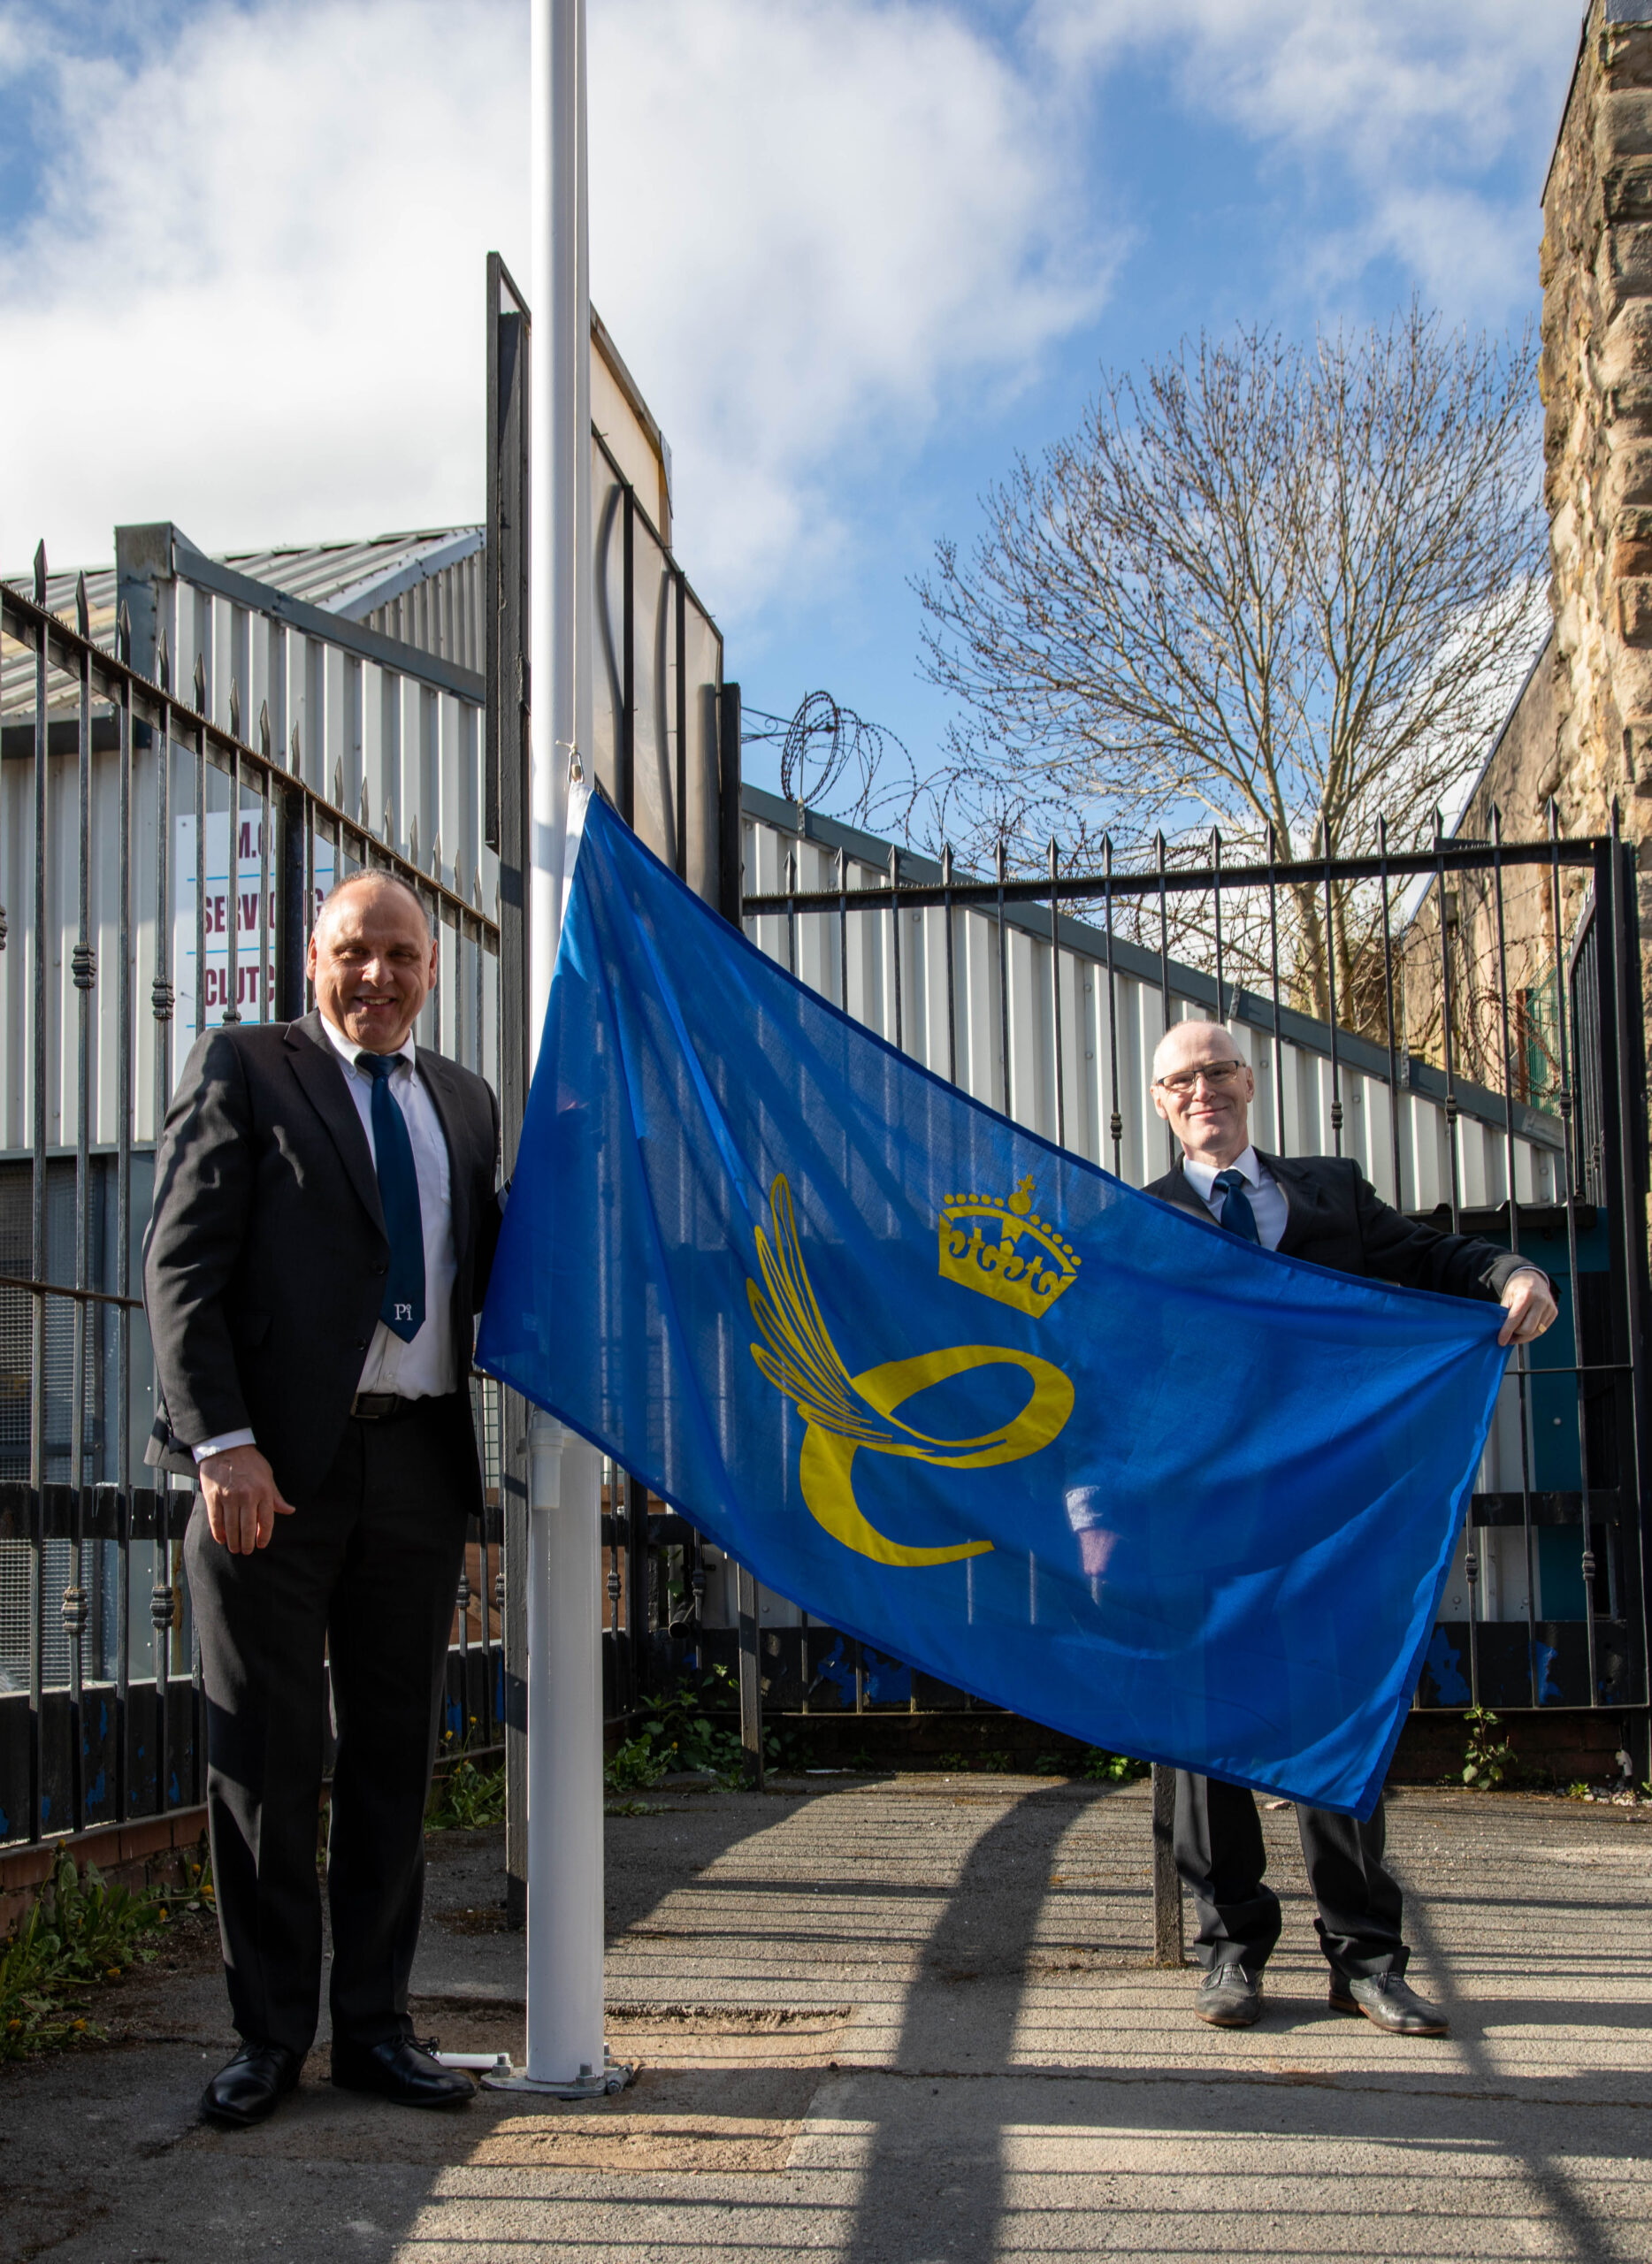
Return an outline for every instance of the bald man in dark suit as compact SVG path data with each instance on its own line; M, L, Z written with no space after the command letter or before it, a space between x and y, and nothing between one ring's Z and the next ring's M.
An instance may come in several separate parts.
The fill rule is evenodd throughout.
M474 1329L497 1236L498 1108L484 1080L413 1042L412 1027L438 974L438 949L414 891L383 873L343 882L322 906L309 954L317 1010L294 1023L230 1026L204 1034L185 1063L159 1146L143 1278L161 1407L149 1459L195 1480L185 1557L207 1697L210 1830L226 1976L240 2050L206 2089L203 2113L230 2126L262 2122L295 2086L318 2021L323 1939L316 1847L329 1690L337 1739L328 1834L333 2083L415 2107L463 2107L473 2086L414 2045L406 1996L422 1906L424 1821L466 1522L483 1500L468 1389Z
M1152 1099L1182 1147L1182 1161L1145 1191L1244 1239L1339 1272L1495 1303L1506 1309L1501 1343L1529 1343L1553 1322L1557 1310L1548 1275L1517 1256L1472 1237L1438 1233L1383 1204L1350 1159L1283 1159L1262 1155L1251 1145L1247 1121L1255 1081L1234 1033L1223 1023L1182 1021L1167 1031L1154 1055ZM1197 1949L1205 1968L1196 2010L1212 2025L1249 2026L1261 2015L1263 1968L1280 1935L1280 1902L1265 1881L1266 1854L1254 1799L1249 1790L1178 1771L1174 1845L1178 1869L1201 1921ZM1448 2027L1444 2014L1406 1985L1402 1892L1384 1863L1385 1826L1381 1803L1368 1823L1303 1806L1296 1816L1322 1947L1331 1969L1329 2004L1400 2035L1440 2035Z

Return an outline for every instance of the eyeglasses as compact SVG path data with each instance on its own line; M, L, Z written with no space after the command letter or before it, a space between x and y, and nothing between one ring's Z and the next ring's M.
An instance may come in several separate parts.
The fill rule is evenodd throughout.
M1201 1078L1211 1090L1226 1090L1240 1075L1246 1065L1235 1059L1225 1062L1200 1064L1197 1067L1154 1081L1162 1090L1180 1098L1189 1096Z

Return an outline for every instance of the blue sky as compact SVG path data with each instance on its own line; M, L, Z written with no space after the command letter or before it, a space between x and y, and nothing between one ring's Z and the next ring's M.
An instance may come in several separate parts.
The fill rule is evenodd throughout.
M1250 127L1166 70L1161 55L1122 59L1096 87L1087 190L1117 260L1101 307L1048 345L1009 400L962 396L906 456L892 485L882 463L867 467L846 509L878 532L862 570L821 605L777 603L767 609L756 652L740 662L750 698L784 712L806 678L899 733L922 755L945 730L947 705L916 670L921 610L910 587L942 532L967 543L981 523L977 499L1020 449L1030 454L1075 424L1104 365L1133 368L1199 331L1261 322L1308 336L1317 325L1383 320L1415 292L1452 320L1500 331L1538 320L1541 186L1576 48L1576 11L1547 10L1550 29L1489 148L1432 150L1423 185L1437 193L1441 223L1463 199L1476 226L1495 240L1493 257L1452 259L1432 237L1410 251L1381 226L1382 181L1313 136ZM1396 150L1396 170L1414 160L1414 144Z
M981 493L1010 461L1072 426L1104 363L1130 368L1202 327L1380 321L1414 291L1451 319L1499 330L1536 317L1540 190L1579 35L1575 0L1095 0L894 5L863 0L592 0L593 292L674 446L680 558L726 631L728 663L753 704L782 712L819 685L929 755L946 711L918 674L919 608L910 585L941 534L969 541ZM210 547L341 537L480 514L480 263L489 247L525 268L525 0L206 0L155 8L0 4L0 399L13 440L0 496L0 566L22 566L42 532L55 563L106 560L117 520L172 516Z

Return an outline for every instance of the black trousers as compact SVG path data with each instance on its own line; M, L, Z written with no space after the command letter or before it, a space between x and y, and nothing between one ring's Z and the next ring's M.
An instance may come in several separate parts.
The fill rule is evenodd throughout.
M1277 1895L1265 1884L1266 1848L1254 1797L1249 1790L1186 1772L1177 1771L1174 1852L1181 1878L1193 1897L1200 1923L1197 1951L1205 1967L1234 1961L1259 1972L1280 1937L1281 1908ZM1327 1810L1298 1806L1296 1813L1309 1883L1317 1904L1316 1929L1332 1969L1354 1977L1385 1971L1403 1974L1410 1954L1400 1931L1403 1900L1400 1886L1384 1866L1385 1820L1381 1802L1366 1824Z
M209 1824L222 1943L234 2027L244 2038L307 2053L317 2029L324 1945L316 1844L330 1675L336 1740L325 1878L333 1943L330 1995L333 2035L367 2045L411 2034L406 1992L422 1912L424 1816L439 1728L446 1655L475 1479L469 1403L458 1393L385 1423L350 1420L333 1468L317 1494L279 1518L265 1550L234 1556L211 1538L198 1495L187 1534L186 1562L201 1650L207 1710Z

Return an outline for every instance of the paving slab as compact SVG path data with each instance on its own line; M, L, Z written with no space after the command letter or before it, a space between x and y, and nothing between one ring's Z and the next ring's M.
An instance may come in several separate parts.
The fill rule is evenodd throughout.
M1449 2038L1402 2040L1330 2012L1289 1810L1265 1813L1271 1871L1286 1901L1286 1936L1267 1972L1267 2015L1253 2031L1212 2031L1191 2016L1194 1975L1151 1969L1147 1791L1029 1778L917 1775L784 1782L761 1795L670 1786L608 1825L609 2044L639 2074L618 2097L577 2106L486 2092L461 2114L424 2116L330 2090L324 2041L295 2101L258 2132L218 2134L195 2120L200 2083L231 2045L218 1978L203 1944L124 1988L111 2044L0 2073L0 2258L88 2264L280 2255L431 2264L478 2258L639 2263L980 2264L1021 2257L1474 2258L1652 2259L1652 1980L1642 1939L1652 1872L1652 1813L1533 1797L1403 1791L1389 1808L1419 1985L1450 2006ZM520 2051L524 1945L502 1922L498 1833L434 1837L414 2014L451 2049Z

